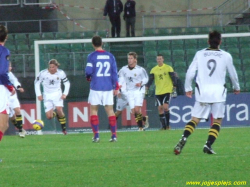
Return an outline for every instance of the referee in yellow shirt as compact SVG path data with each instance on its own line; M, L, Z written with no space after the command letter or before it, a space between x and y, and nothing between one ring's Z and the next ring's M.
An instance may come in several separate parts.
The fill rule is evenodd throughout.
M159 113L160 120L162 125L162 130L170 129L169 120L170 122L169 104L171 96L172 91L176 92L176 78L174 74L174 71L172 67L164 63L164 59L162 54L158 54L156 59L158 64L150 70L149 80L146 86L146 89L149 89L154 80L155 84L155 95ZM173 95L176 97L176 94Z

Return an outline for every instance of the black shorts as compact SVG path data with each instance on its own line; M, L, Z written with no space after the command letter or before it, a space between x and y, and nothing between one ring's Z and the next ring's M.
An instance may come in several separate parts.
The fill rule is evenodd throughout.
M156 100L155 104L156 102L156 106L162 106L164 103L169 104L170 100L170 93L165 93L167 94L158 95L154 96L157 98L155 98Z

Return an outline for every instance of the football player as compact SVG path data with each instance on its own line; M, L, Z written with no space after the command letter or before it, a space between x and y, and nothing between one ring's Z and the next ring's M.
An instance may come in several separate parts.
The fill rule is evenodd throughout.
M146 70L137 64L137 54L134 52L129 52L127 56L128 58L128 65L122 67L120 71L119 76L120 77L125 81L126 85L126 90L127 90L126 94L127 98L132 114L136 115L135 116L139 131L143 131L143 124L142 119L141 108L143 104L144 94L145 96L145 91L142 90L145 89L145 85L148 81L148 76Z
M56 116L61 125L62 131L65 136L67 134L66 127L66 119L65 115L63 111L63 100L65 100L69 92L70 87L70 83L65 73L62 69L59 69L60 64L59 63L56 59L51 59L48 63L48 68L41 71L40 72L36 78L35 83L35 89L36 95L39 101L44 101L44 106L47 119L51 119L55 117ZM62 93L61 85L61 81L64 85L64 90ZM42 95L40 88L40 87L41 83L44 91ZM53 111L56 109L56 112Z
M194 58L188 69L186 76L185 84L185 88L186 96L190 98L192 97L192 82L197 72L195 92L195 102L194 106L192 110L192 119L186 125L182 137L174 148L174 152L176 155L180 154L183 148L186 143L188 137L191 135L201 119L207 119L211 113L213 118L213 123L209 130L208 137L206 142L203 148L203 152L209 154L217 154L213 151L212 146L219 134L221 124L224 117L225 109L225 105L227 92L227 88L225 86L225 82L226 72L228 71L233 85L234 93L239 95L240 89L237 73L233 64L232 56L227 52L219 49L221 42L221 34L216 31L212 31L209 34L208 44L209 42L210 47L201 50L196 53Z

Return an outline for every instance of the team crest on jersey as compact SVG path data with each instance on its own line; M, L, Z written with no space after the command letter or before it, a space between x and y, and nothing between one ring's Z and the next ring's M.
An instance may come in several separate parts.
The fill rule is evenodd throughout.
M164 72L164 75L166 75L166 72Z
M134 74L135 77L138 75Z

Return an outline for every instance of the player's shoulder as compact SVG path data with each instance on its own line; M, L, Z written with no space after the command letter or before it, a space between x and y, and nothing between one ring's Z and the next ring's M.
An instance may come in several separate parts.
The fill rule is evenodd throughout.
M145 70L142 66L138 65L134 66L137 68L135 69Z
M48 69L43 69L45 70L41 70L40 73L41 74L45 74L49 72Z
M219 49L221 52L222 53L227 56L230 57L231 57L231 54L228 52L222 49Z
M63 75L65 74L65 71L61 69L57 69L58 74Z

